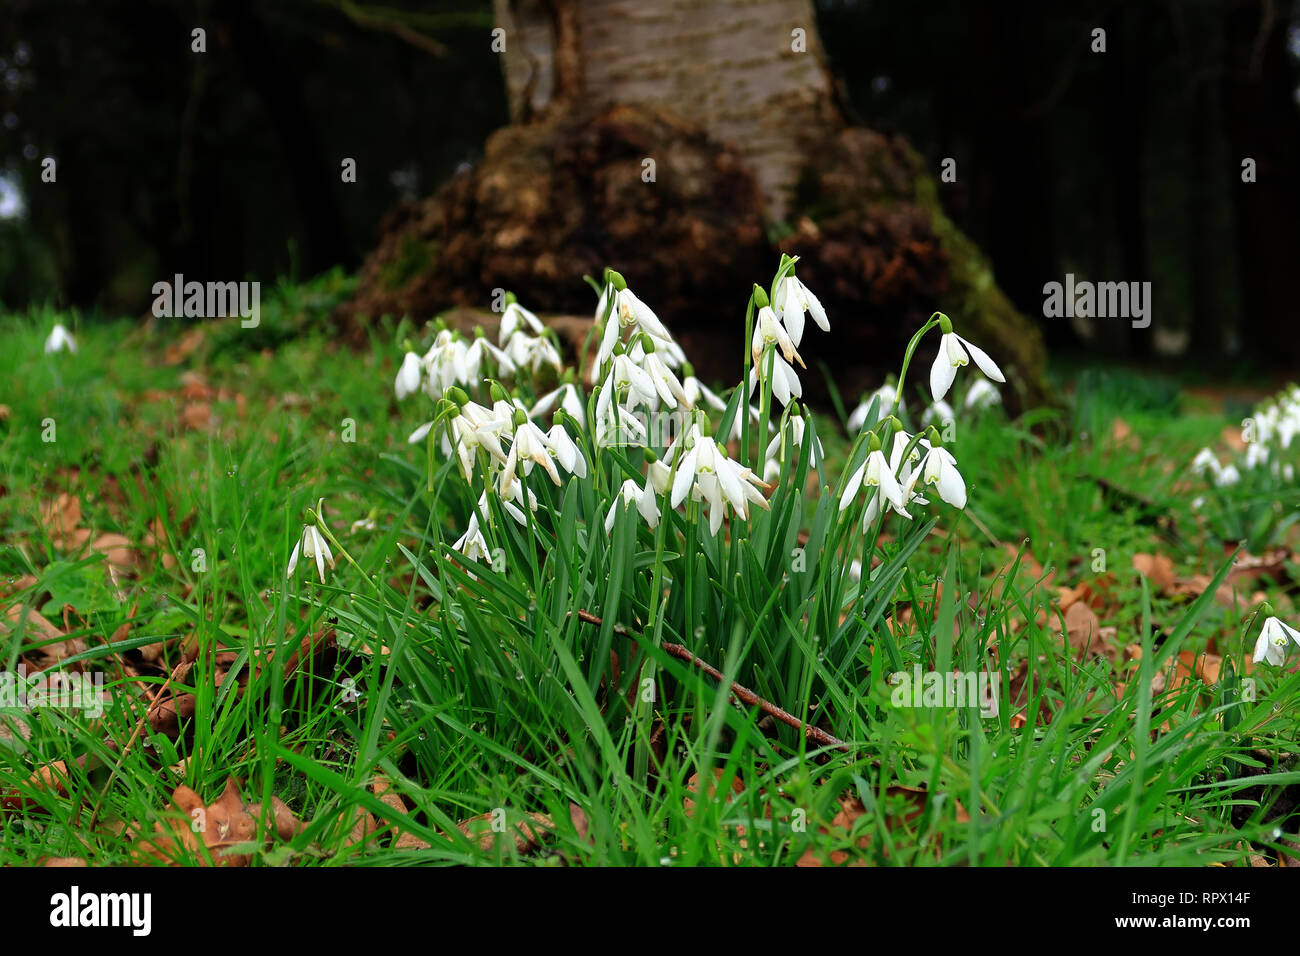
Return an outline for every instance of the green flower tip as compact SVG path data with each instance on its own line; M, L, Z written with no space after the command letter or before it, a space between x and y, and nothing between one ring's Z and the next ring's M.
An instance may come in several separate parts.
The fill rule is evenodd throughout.
M875 431L869 431L868 448L869 453L872 452L880 451L882 447L881 441Z
M655 353L655 348L652 338L646 333L642 332L640 335L640 339L643 351L647 355Z
M508 397L505 389L500 383L494 380L490 386L489 392L491 397L494 402L501 401L506 401Z
M942 447L942 442L941 435L935 426L931 425L927 427L927 439L930 443L932 447Z
M445 395L459 407L464 407L470 400L468 395L463 389L458 386L450 386Z
M618 272L612 269L607 269L607 280L618 291L622 291L627 288L627 284L623 276Z
M320 521L317 511L312 508L307 508L305 514L305 525L310 526L319 525Z
M516 408L512 417L514 427L521 427L527 420L527 416L524 410L519 408Z
M514 304L517 304L517 298L513 292L507 291L504 296L504 300L507 306Z
M759 285L753 284L753 301L758 308L764 308L769 306L769 300L766 292Z
M692 364L689 362L684 362L681 367L684 377L691 378L695 376L695 371Z
M946 314L939 312L935 314L939 317L938 318L942 334L951 334L953 331L952 323Z

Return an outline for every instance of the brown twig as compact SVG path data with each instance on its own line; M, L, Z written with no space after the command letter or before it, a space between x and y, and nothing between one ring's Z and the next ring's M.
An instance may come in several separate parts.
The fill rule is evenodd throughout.
M820 745L833 747L846 753L851 749L847 743L810 724L806 724L782 708L762 698L751 690L732 680L729 684L734 696L745 703L757 707L774 718L804 733L808 739ZM695 655L684 646L671 643L662 643L661 648L671 655L691 664L719 682L726 682L726 676L719 670ZM601 618L581 608L576 613L580 620L595 625L604 625ZM624 636L632 636L632 632L621 625L613 624L614 632Z

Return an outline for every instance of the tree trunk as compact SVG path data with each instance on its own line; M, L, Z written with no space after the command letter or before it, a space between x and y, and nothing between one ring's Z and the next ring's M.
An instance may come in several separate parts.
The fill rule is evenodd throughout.
M769 221L783 220L809 148L843 122L835 105L810 0L714 0L703 17L699 0L668 0L650 5L637 0L493 0L497 21L506 31L505 74L512 119L522 123L554 110L572 110L576 99L595 111L625 102L658 107L707 130L714 139L734 145L756 177Z
M826 66L810 0L667 0L653 5L623 0L493 0L504 35L504 71L513 124L490 137L481 164L455 177L430 200L397 208L381 226L381 243L362 269L358 292L341 317L411 314L422 319L453 306L482 307L497 289L510 289L537 311L590 315L594 300L582 279L612 265L646 296L679 337L702 377L735 382L744 348L738 339L750 285L770 277L782 252L800 256L799 275L817 292L832 319L832 332L811 353L850 401L895 369L911 330L938 309L997 357L1021 391L1007 395L1012 406L1044 398L1041 334L1002 294L983 255L944 215L932 171L903 138L848 125ZM825 378L813 373L803 383L811 400L826 397Z

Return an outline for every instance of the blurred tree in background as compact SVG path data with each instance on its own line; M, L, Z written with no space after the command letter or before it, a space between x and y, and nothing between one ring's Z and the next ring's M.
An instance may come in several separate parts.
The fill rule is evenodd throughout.
M1079 341L1115 353L1143 355L1186 345L1210 360L1237 353L1266 362L1295 361L1299 348L1283 331L1296 309L1289 287L1300 209L1300 13L1294 0L1086 0L1070 3L862 0L820 0L815 9L834 110L856 125L905 136L932 177L946 156L957 160L957 180L936 190L944 212L991 260L998 284L1056 345ZM479 163L489 134L517 118L523 91L490 48L490 30L503 13L488 1L363 3L350 0L175 0L9 0L0 11L0 302L13 309L34 300L130 312L147 309L151 283L176 271L221 278L307 275L335 265L356 269L380 238L375 227L396 202L427 196L465 165ZM1069 273L1097 281L1152 281L1157 321L1148 331L1100 319L1089 328L1042 316L1043 284ZM504 8L558 15L564 2L504 3ZM789 242L806 207L777 222L776 240ZM57 159L58 188L40 183L40 161ZM344 185L338 173L345 156L357 159L358 182ZM617 74L617 36L596 67ZM206 28L207 55L191 53L191 29ZM1241 181L1245 158L1254 159L1256 183ZM1090 48L1096 28L1106 30L1105 53Z

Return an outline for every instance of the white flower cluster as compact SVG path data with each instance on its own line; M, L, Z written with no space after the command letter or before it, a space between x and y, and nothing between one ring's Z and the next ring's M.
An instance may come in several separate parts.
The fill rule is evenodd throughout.
M801 383L791 363L796 362L802 367L807 368L797 350L802 339L806 312L823 331L829 331L829 322L820 300L792 274L782 278L777 285L772 303L766 304L764 295L755 320L751 341L751 357L759 375L748 382L751 396L759 381L767 382L770 369L772 395L784 405L803 394Z
M535 376L544 365L561 370L562 360L537 316L522 307L508 294L500 325L498 347L480 335L469 342L458 332L446 329L439 332L427 353L422 357L413 352L407 351L393 384L399 401L421 389L437 401L453 386L478 387L485 360L492 360L500 376L511 376L526 368Z
M964 508L967 500L966 486L953 456L939 442L938 432L931 425L928 438L907 433L894 413L894 405L902 406L896 386L888 383L869 396L850 418L850 423L863 424L873 400L878 399L881 426L888 425L893 434L889 458L885 456L880 439L874 431L867 433L868 455L847 481L840 497L840 511L848 510L861 488L867 488L867 500L862 519L864 532L886 508L909 520L912 516L908 509L909 504L929 505L929 500L923 496L930 488L942 500L958 508ZM988 378L998 382L1006 382L1002 372L986 353L954 333L946 316L940 316L939 323L943 333L938 355L931 369L931 385L935 403L923 418L925 422L952 410L941 400L953 383L956 368L968 363L968 353ZM978 405L990 404L987 394L978 394L973 386L968 393L966 407L973 407L969 395L976 392ZM979 380L987 389L993 389L985 381Z
M1244 423L1243 437L1246 441L1245 451L1234 461L1222 463L1210 448L1202 448L1192 460L1192 469L1198 476L1208 476L1216 487L1229 487L1241 481L1244 473L1265 471L1274 478L1290 483L1296 481L1295 465L1284 459L1300 429L1300 386L1292 385L1257 408L1254 415Z

